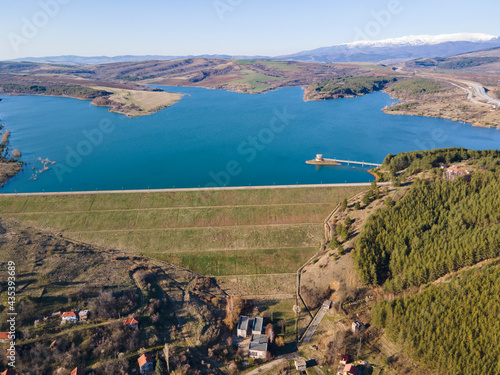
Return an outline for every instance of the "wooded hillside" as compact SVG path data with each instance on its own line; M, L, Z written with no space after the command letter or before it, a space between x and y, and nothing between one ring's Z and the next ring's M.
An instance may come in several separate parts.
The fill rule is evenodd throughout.
M486 152L484 159L469 162L479 164L478 168L468 179L458 178L453 181L444 180L439 173L434 180L417 180L406 194L395 206L382 209L369 218L358 239L354 254L355 264L362 281L374 284L383 284L385 290L398 292L408 287L421 285L465 266L470 266L482 260L500 255L500 192L499 159L496 151ZM439 160L446 161L446 155L456 155L448 150L439 150L423 156L416 153L403 154L387 159L383 164L392 166L394 172L405 166L410 169L421 163L433 165ZM463 157L474 155L475 151L463 150Z
M416 360L430 368L438 370L439 374L500 374L500 326L498 322L498 312L500 308L500 269L497 264L488 266L481 270L473 270L462 273L460 278L449 283L430 287L422 293L410 298L399 298L392 301L385 301L376 305L374 309L372 323L379 327L385 327L387 335Z

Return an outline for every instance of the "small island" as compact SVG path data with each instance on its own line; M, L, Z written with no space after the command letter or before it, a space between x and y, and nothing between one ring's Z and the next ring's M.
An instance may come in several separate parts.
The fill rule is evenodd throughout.
M306 164L317 165L327 165L331 166L340 165L340 163L339 163L333 159L323 158L323 155L321 154L317 154L315 159L307 161L306 160Z

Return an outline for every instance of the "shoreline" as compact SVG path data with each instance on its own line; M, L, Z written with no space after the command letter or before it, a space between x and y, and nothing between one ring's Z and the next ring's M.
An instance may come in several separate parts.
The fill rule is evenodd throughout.
M75 96L65 95L54 95L39 93L0 93L0 95L11 96L42 96L47 97L62 98L75 99L83 101L87 101L95 107L109 108L108 112L113 113L124 115L129 118L148 116L156 113L163 109L167 108L181 101L183 94L179 94L181 97L176 100L172 103L167 104L153 109L148 111L144 109L144 113L136 114L127 113L126 111L121 111L114 109L124 103L122 103L112 100L111 99L110 103L102 104L95 103L96 100L102 97L92 99ZM140 91L139 89L134 91ZM2 100L0 97L0 101Z
M320 184L308 184L286 185L274 185L252 186L217 187L182 188L150 189L113 190L80 191L43 192L7 193L0 193L0 197L25 196L45 196L68 195L85 195L108 194L123 194L146 193L179 192L215 191L232 190L258 190L281 189L312 188L325 188L363 186L371 186L371 182L361 183L342 183ZM390 182L382 182L378 185L390 185Z

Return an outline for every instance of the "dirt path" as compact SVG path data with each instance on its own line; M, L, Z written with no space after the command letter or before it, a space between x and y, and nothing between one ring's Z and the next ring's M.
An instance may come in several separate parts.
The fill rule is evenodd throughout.
M253 370L249 372L245 373L245 375L256 375L264 373L268 371L282 363L299 357L300 356L296 353L292 353L290 354L284 355Z

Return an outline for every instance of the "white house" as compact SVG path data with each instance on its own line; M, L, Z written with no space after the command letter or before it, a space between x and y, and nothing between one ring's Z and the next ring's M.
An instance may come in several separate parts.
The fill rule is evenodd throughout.
M78 312L76 311L70 311L66 312L63 312L61 316L62 322L74 322L78 321Z
M259 359L264 358L267 350L267 341L268 339L266 335L260 334L256 334L252 335L251 341L249 345L249 357Z
M247 336L248 329L249 325L249 317L247 316L240 316L237 328L237 336L242 338L246 338Z

